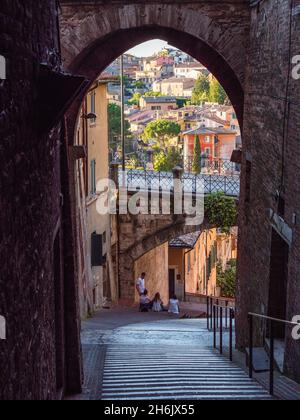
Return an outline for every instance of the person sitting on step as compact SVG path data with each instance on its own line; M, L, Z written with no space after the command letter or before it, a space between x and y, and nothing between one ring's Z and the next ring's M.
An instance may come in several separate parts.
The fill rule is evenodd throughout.
M179 301L176 295L173 295L170 300L169 303L169 311L167 311L171 314L179 315L180 312Z
M152 309L155 312L161 312L165 310L163 305L163 301L161 299L160 293L156 293L155 297L154 297Z
M153 302L151 300L148 296L148 291L146 288L142 294L141 293L140 300L140 312L147 312L152 309Z

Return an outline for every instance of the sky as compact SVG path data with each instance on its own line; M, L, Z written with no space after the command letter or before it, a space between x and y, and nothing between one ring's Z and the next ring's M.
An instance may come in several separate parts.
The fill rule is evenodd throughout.
M139 57L148 57L159 51L163 48L167 46L171 46L165 41L159 40L160 39L156 39L144 43L139 45L128 51L128 53Z

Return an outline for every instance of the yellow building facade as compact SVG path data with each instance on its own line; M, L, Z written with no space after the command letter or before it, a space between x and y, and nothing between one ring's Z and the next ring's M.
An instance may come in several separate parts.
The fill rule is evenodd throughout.
M116 287L115 271L111 256L111 250L115 240L112 230L111 215L100 215L97 210L97 200L106 192L99 187L99 181L109 178L108 116L107 81L100 79L94 84L86 97L82 106L77 135L77 146L83 150L85 157L78 161L76 169L78 182L77 193L78 249L82 245L83 251L78 259L79 272L81 273L81 284L79 284L81 312L82 317L89 315L105 304L106 300L116 299L117 292Z

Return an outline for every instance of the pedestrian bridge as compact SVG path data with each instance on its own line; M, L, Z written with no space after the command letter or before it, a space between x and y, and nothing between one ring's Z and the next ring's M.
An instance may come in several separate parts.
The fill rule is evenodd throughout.
M134 192L138 189L142 191L152 190L153 192L160 191L164 193L173 191L174 187L174 179L181 179L184 194L203 194L207 195L215 193L223 193L230 197L239 197L240 191L240 175L238 174L223 175L219 174L200 174L184 173L179 178L175 173L167 172L160 172L145 170L133 169L125 170L125 173L119 170L119 185L123 185L125 183L129 192Z

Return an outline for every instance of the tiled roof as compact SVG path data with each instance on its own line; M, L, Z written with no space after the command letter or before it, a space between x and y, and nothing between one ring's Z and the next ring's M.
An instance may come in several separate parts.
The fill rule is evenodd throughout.
M179 63L181 64L177 64L175 68L182 68L187 69L185 68L192 69L199 69L197 68L201 69L205 68L202 64L198 63Z
M202 232L198 231L193 233L192 233L181 236L174 239L169 242L169 247L174 248L193 249L195 246Z
M177 102L176 98L175 97L165 96L161 96L157 97L143 97L146 103L172 103Z
M195 85L195 80L191 78L179 77L173 77L166 79L162 80L161 84L176 84L181 83L185 86L191 86L191 87Z
M226 134L230 135L237 134L237 132L236 131L224 128L225 127L211 128L203 127L199 126L199 127L189 130L183 133L183 135L191 134L192 135L211 134Z

